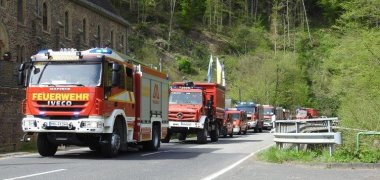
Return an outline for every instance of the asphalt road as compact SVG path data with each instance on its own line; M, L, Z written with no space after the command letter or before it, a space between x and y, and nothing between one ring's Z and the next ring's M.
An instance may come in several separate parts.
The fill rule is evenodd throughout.
M252 134L245 135L235 135L234 138L221 138L219 142L200 145L191 140L183 142L173 142L166 144L162 144L160 150L156 152L131 151L123 153L116 158L110 159L105 159L96 153L84 148L58 152L56 156L52 157L41 157L36 154L18 157L4 158L0 160L0 179L166 179L210 179L222 177L238 166L237 162L242 161L252 156L254 152L273 144L273 135L266 133Z
M196 144L194 140L190 140L183 142L172 142L167 144L163 144L158 152L153 152L131 151L120 154L117 158L109 159L104 158L100 155L85 148L64 150L57 153L55 157L45 158L35 154L16 157L0 158L0 179L98 179L158 179L169 180L173 179L177 180L196 179L208 180L215 179L219 180L244 179L273 179L277 180L282 179L321 179L326 180L331 179L335 180L360 179L380 179L380 171L377 169L328 169L320 167L313 167L305 165L292 165L274 164L256 161L253 155L260 150L273 144L273 138L272 134L266 133L258 133L260 134L237 135L232 138L221 138L219 142L202 145Z

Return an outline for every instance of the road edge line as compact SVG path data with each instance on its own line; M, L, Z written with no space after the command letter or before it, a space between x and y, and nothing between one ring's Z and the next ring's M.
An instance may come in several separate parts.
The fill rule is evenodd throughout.
M53 173L68 170L66 169L56 169L58 170L54 170L45 172L37 173L28 175L20 176L11 178L3 179L6 180L13 180L26 178L33 177L37 176L42 175Z
M272 144L267 146L266 146L258 150L253 152L247 156L243 158L231 165L211 175L204 178L201 179L203 180L212 180L229 171L246 160L259 152L271 147L272 146L274 146L274 144Z

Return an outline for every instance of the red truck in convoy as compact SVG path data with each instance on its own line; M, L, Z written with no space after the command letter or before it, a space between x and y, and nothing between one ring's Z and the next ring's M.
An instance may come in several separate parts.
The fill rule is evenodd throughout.
M233 133L236 134L247 134L248 128L249 130L248 124L247 115L245 111L241 111L236 109L237 108L229 108L226 112L226 118L232 120L233 122Z
M207 137L210 136L212 142L218 141L219 135L225 118L225 114L224 110L225 106L225 88L217 83L186 82L185 82L174 82L170 90L169 107L169 131L168 135L163 142L169 142L171 137L172 133L178 133L178 138L181 140L185 140L188 134L197 134L197 143L202 144L207 143Z
M262 105L262 111L264 120L264 124L263 128L269 130L272 128L272 123L275 119L276 118L275 113L275 108L271 105Z
M225 117L223 124L223 127L221 129L221 134L225 139L227 136L228 134L231 138L233 137L233 133L234 123L233 119L228 116L226 112Z
M296 111L296 119L309 119L318 118L319 116L319 114L317 110L312 108L298 108Z
M253 102L240 102L235 105L235 107L239 110L244 111L247 113L248 127L250 129L254 129L254 132L262 132L263 126L263 118L260 118L259 113L259 111L260 105ZM262 116L260 117L263 117L263 113L261 114Z
M129 145L155 151L160 147L160 139L166 136L168 124L168 95L169 85L166 75L153 69L146 67L122 54L107 48L95 48L84 51L79 51L72 49L65 49L60 51L44 50L31 57L31 61L21 64L19 71L19 84L26 87L26 97L22 103L22 110L25 115L22 121L22 129L25 133L23 140L28 140L27 135L37 134L37 148L40 155L45 156L54 156L59 145L69 145L86 146L93 150L100 151L104 156L109 157L117 155L119 151L126 150Z

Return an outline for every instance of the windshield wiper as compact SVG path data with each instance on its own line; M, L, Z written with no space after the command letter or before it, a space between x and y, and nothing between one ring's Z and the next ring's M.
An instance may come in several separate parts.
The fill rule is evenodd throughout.
M48 83L47 83L41 83L40 85L54 86L55 88L56 84Z
M64 84L56 84L59 85L74 85L84 87L84 85L80 83L66 83Z
M50 62L51 61L47 62L44 66L38 79L37 83L38 85L40 81L45 70L47 66Z

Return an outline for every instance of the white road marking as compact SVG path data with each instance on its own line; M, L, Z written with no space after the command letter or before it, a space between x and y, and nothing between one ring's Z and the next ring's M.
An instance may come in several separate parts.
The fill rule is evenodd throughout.
M63 171L67 170L65 169L60 169L56 170L50 171L39 173L28 175L11 178L5 179L3 180L13 180L26 178L42 175L52 173Z
M257 153L270 147L274 145L272 144L268 146L267 146L256 151L243 158L235 163L215 173L202 179L203 180L212 180L227 172L243 162Z
M168 150L166 151L153 152L151 153L143 154L140 156L147 156L160 153L169 152L172 150Z

